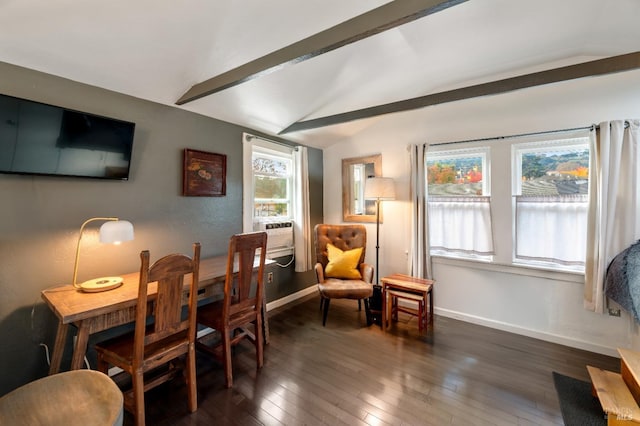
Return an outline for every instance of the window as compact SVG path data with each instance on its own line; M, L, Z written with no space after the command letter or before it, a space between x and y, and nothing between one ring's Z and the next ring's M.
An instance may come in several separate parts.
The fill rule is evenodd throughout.
M430 246L432 255L443 255L491 260L493 252L492 228L489 189L489 148L473 149L435 152L428 154L426 159Z
M512 183L514 199L515 234L514 241L514 263L545 266L557 269L584 270L587 227L589 152L588 138L573 138L539 143L528 143L512 145L514 177Z
M453 151L450 145L430 145L425 162L430 253L435 256L478 260L497 265L543 269L563 273L583 273L585 267L589 181L589 128L461 142Z
M260 231L266 231L268 235L267 248L267 255L271 258L293 255L294 250L294 211L295 207L294 203L296 190L294 180L295 173L294 148L265 140L249 134L243 134L243 232Z
M254 220L269 218L290 219L292 206L291 201L293 176L292 171L292 155L259 147L254 147L252 157L253 184L254 190Z
M353 184L352 193L354 194L353 205L353 215L362 215L367 214L365 203L364 193L365 181L369 176L366 172L367 164L353 164L353 179L352 186ZM372 164L369 165L372 167Z

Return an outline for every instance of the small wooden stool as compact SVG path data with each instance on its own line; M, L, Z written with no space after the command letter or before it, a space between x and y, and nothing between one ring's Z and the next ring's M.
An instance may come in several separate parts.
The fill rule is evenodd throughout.
M398 312L403 312L418 317L418 326L420 334L426 328L427 320L424 298L420 295L396 290L388 290L387 293L388 298L387 305L387 311L389 314L392 321L398 321ZM406 306L402 306L397 302L403 299L418 303L418 309L414 309Z
M403 312L418 317L418 324L419 332L422 333L430 323L433 327L433 280L424 279L412 277L404 274L394 274L381 279L383 290L383 303L385 307L383 310L383 331L387 328L391 319L397 321L397 312ZM402 306L397 302L402 299L417 303L419 309L414 309L406 306Z
M26 384L16 389L0 398L0 425L61 425L70 426L101 425L110 426L123 424L123 394L112 379L103 373L91 370L74 370L45 377Z

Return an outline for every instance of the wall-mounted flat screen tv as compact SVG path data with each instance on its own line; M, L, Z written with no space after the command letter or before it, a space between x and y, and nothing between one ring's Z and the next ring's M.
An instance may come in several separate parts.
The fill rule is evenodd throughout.
M47 175L124 180L129 178L135 123L114 119L0 94L0 173Z

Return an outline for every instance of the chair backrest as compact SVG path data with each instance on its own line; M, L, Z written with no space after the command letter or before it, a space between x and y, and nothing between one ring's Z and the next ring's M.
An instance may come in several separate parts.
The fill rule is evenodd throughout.
M264 268L266 256L267 236L266 232L252 232L233 235L229 241L226 276L225 280L223 313L224 321L228 324L231 316L235 316L235 320L241 322L245 319L249 322L255 315L261 315L264 286ZM258 269L253 269L256 259L258 263Z
M144 356L144 346L188 329L188 342L195 342L196 325L197 291L199 279L200 249L200 243L193 243L194 253L192 258L182 254L170 254L158 260L149 267L149 250L141 251L141 266L134 341L134 358L141 362ZM189 297L187 318L183 319L182 310L185 276L189 282ZM157 285L157 292L152 310L148 313L148 288L150 284Z
M364 225L355 224L353 225L340 225L318 224L314 227L315 237L315 243L316 261L322 264L323 270L329 262L327 252L327 244L331 243L336 247L343 251L349 250L360 247L363 248L358 264L364 263L366 247L366 229Z

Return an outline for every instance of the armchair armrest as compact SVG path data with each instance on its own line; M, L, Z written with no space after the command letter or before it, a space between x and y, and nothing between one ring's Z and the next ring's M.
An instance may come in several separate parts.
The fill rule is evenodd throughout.
M362 263L361 265L360 263L360 270L362 277L363 281L368 282L366 283L371 283L373 282L374 266L366 263Z
M318 283L324 283L325 281L324 272L323 267L321 263L316 263L315 267L314 267Z

